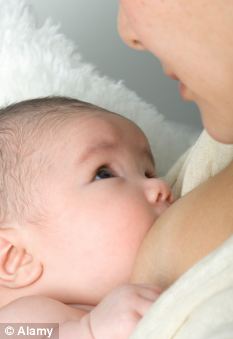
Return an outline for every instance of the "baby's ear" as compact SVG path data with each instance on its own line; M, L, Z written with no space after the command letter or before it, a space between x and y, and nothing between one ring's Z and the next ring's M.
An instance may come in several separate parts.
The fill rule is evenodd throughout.
M0 286L2 287L14 289L18 288L22 288L32 284L38 280L42 274L43 268L40 262L36 260L33 256L29 254L25 248L19 245L19 239L17 239L17 230L12 228L8 229L2 228L0 231Z

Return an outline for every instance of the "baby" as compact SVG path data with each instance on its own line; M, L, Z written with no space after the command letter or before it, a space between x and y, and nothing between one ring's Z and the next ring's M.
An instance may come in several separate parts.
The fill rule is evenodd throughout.
M147 140L144 134L132 121L93 105L73 99L61 97L54 97L24 101L0 110L0 184L0 322L43 322L50 323L55 322L60 324L59 338L70 339L74 338L91 339L127 339L138 322L161 292L158 287L128 284L138 250L146 234L156 219L172 202L171 192L166 184L156 177L154 160ZM58 333L58 329L53 332L53 338Z

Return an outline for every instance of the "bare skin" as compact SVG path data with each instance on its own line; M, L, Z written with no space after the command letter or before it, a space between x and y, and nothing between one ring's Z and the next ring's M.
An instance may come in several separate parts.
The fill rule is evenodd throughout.
M175 0L171 1L147 0L119 0L119 18L118 22L119 32L122 38L130 47L140 50L146 49L159 59L166 75L178 81L182 87L182 97L186 100L195 101L200 111L203 125L216 140L226 143L233 143L233 102L232 98L233 72L233 2L226 0L216 0L212 1L202 0Z
M232 1L222 0L209 1L203 0L175 0L171 1L143 0L119 0L119 9L118 28L122 39L129 47L139 50L147 50L160 60L162 68L167 76L179 82L182 89L181 94L184 100L194 101L199 109L204 127L213 138L224 143L233 144L233 103L232 99L233 69L233 5ZM159 283L160 287L167 288L181 275L198 261L216 248L226 239L232 235L233 225L233 214L232 210L233 196L232 178L233 167L231 163L225 170L178 201L158 219L148 233L140 249L132 279L135 282L145 281Z
M58 334L60 339L74 339L78 338L87 339L127 339L133 331L136 325L159 295L159 290L151 286L139 285L141 286L131 285L124 285L114 290L108 295L94 308L89 313L64 304L59 301L43 296L33 296L23 297L16 300L7 305L0 310L0 315L1 323L53 323L57 324L52 334L51 339L58 339ZM46 337L41 336L41 339Z
M132 278L132 282L141 282L154 283L163 289L167 288L192 266L219 246L233 234L233 162L226 169L197 188L173 204L154 224L148 233L140 249Z
M81 113L60 128L60 136L57 129L54 145L58 151L54 152L47 146L41 150L44 156L48 150L55 166L50 166L42 181L41 188L41 199L51 201L46 203L49 210L43 226L24 220L23 228L15 221L4 225L0 230L0 321L16 323L54 323L59 324L59 339L127 339L145 313L157 298L160 292L154 286L128 285L128 283L139 247L151 225L172 203L172 195L170 189L164 181L156 177L153 158L146 138L140 129L130 121L114 114L98 111ZM103 211L106 201L110 201L107 208ZM52 339L57 339L58 333L54 333ZM45 195L50 182L51 186Z

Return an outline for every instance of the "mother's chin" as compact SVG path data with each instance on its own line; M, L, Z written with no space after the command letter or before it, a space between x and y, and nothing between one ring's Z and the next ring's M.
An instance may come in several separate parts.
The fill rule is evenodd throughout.
M198 103L198 108L199 106L202 122L204 127L210 136L215 140L221 143L226 144L233 144L233 105L222 105L222 107L218 107L216 104L212 106L205 103Z
M217 123L211 121L205 121L203 118L203 125L206 130L211 137L218 142L224 144L233 144L233 124L230 124L230 125L225 122L220 121Z

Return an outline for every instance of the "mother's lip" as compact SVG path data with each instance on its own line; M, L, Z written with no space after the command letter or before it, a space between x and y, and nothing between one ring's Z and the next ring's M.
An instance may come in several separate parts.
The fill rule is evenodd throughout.
M163 68L163 72L164 70L165 75L174 80L180 80L173 70L169 67L164 65L162 66Z

